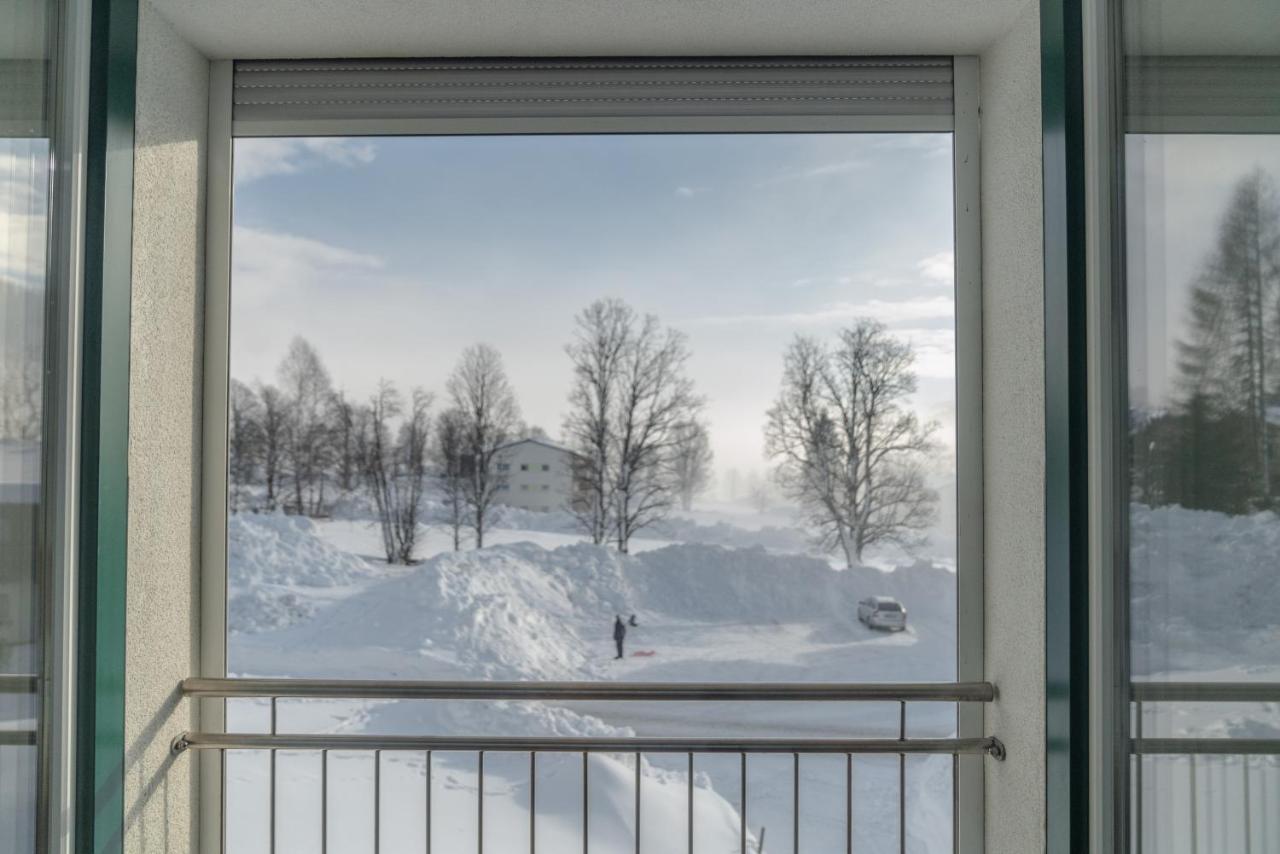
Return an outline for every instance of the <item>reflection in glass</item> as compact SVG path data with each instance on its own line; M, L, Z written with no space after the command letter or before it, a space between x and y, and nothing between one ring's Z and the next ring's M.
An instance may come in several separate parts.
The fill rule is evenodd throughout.
M1125 226L1128 341L1129 661L1134 681L1280 683L1280 114L1274 97L1280 39L1280 6L1247 2L1192 5L1178 9L1164 0L1126 0L1124 11L1126 65ZM1210 851L1280 851L1276 798L1280 791L1280 765L1274 755L1186 755L1143 755L1130 759L1132 848L1141 854ZM1135 702L1132 733L1147 738L1280 739L1274 703Z
M39 772L37 734L41 710L33 676L43 667L41 638L42 586L39 540L42 461L45 287L50 148L45 112L45 23L50 11L43 0L20 0L0 6L0 851L29 854L35 850Z

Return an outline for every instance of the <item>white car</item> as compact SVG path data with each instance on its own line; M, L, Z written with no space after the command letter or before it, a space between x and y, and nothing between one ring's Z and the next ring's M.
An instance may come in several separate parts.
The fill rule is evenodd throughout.
M873 596L858 602L858 619L870 628L894 631L901 631L906 628L907 612L900 602L891 597L883 596Z

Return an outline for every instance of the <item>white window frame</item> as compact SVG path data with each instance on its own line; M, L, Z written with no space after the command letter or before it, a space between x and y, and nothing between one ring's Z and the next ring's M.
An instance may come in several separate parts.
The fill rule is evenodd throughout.
M982 288L981 262L979 60L974 56L953 58L953 115L678 116L455 118L409 119L352 122L328 120L253 122L251 135L233 121L233 60L211 62L208 134L204 330L201 573L201 677L226 677L226 597L227 469L233 144L238 135L255 137L633 133L839 133L948 132L953 134L956 371L957 493L957 681L984 681L984 600ZM985 787L983 757L966 755L957 757L955 835L959 854L979 854L985 849ZM219 751L200 752L200 851L204 854L223 854L224 779ZM985 736L985 704L961 703L956 711L958 738ZM225 699L202 699L201 728L209 732L225 731Z

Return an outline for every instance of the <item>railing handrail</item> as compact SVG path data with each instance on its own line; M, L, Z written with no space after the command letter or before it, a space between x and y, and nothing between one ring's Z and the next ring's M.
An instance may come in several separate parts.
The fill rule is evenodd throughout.
M1178 682L1131 682L1130 700L1137 702L1280 702L1280 682L1195 682L1182 681Z
M1161 738L1130 738L1130 753L1134 755L1217 755L1221 756L1248 755L1280 755L1280 739L1215 737L1205 738L1191 738L1181 737Z
M348 680L289 678L222 678L194 677L182 681L182 692L186 697L203 698L421 699L428 700L691 701L791 702L795 701L846 702L994 702L997 689L989 682L901 683L727 683L456 681Z
M507 752L635 753L834 754L987 754L1003 759L1003 745L995 738L828 739L654 737L446 736L398 736L386 735L210 733L188 732L176 739L172 746L175 752L190 750L246 750L457 751L498 753Z

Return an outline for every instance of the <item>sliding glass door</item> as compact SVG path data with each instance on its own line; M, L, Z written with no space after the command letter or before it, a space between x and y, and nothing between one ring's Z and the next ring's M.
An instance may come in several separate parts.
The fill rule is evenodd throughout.
M45 328L48 296L46 275L51 146L48 97L53 3L43 0L19 0L0 6L0 850L24 854L37 850L41 756L41 674L44 663L44 595L46 587L41 532L44 460Z
M1123 262L1127 340L1127 495L1128 659L1132 681L1130 725L1136 755L1130 760L1130 850L1141 852L1280 851L1280 705L1280 548L1280 119L1280 6L1232 1L1192 12L1158 0L1127 0L1123 17Z

